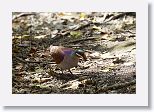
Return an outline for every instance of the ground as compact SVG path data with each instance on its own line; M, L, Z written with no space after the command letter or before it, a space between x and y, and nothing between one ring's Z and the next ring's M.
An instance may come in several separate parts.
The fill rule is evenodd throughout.
M100 13L96 12L88 13L81 12L67 13L62 12L56 13L35 13L23 12L25 13L14 12L12 19L12 87L12 93L15 94L83 94L136 94L136 58L135 60L136 52L136 13L132 12L104 12ZM75 49L83 49L85 52L88 59L87 61L80 60L78 68L72 68L71 70L73 74L72 76L67 70L62 74L60 69L54 63L51 57L44 57L44 51L51 45L55 45L69 47Z

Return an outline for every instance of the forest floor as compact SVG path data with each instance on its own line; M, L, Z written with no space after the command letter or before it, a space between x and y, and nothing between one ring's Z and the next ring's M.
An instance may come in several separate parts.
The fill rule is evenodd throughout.
M93 13L52 13L15 13L14 11L12 19L12 31L13 29L12 38L12 93L15 94L135 94L136 92L136 25L136 13L130 12ZM86 61L80 60L78 68L72 68L71 70L73 74L72 76L67 70L62 75L61 69L57 68L56 64L52 63L52 58L46 57L43 56L44 52L51 45L59 45L76 49L81 49L85 50L88 60Z

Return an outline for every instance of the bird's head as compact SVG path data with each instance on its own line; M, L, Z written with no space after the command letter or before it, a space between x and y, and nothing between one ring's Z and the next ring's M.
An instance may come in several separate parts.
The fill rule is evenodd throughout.
M75 51L75 55L79 57L82 57L84 60L85 62L87 59L87 58L85 54L85 51L80 49L76 50Z

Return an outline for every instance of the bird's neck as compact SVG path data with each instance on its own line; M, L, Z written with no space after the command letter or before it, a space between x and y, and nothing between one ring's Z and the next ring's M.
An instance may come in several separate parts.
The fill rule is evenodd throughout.
M75 51L68 49L66 49L63 51L65 55L75 56L73 55L75 55Z

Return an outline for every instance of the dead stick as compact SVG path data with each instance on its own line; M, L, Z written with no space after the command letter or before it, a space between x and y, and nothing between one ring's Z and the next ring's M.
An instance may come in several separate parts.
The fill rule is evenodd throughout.
M104 22L109 22L109 21L117 19L126 15L135 16L137 14L133 12L123 12L125 13L121 13L115 16L114 16L108 20Z
M24 17L33 15L37 15L34 13L22 13L12 18L13 22L16 18L17 19L21 17Z
M18 57L15 57L16 59L24 63L36 63L41 64L39 63L50 64L55 64L55 62L48 62L36 61L26 61Z

